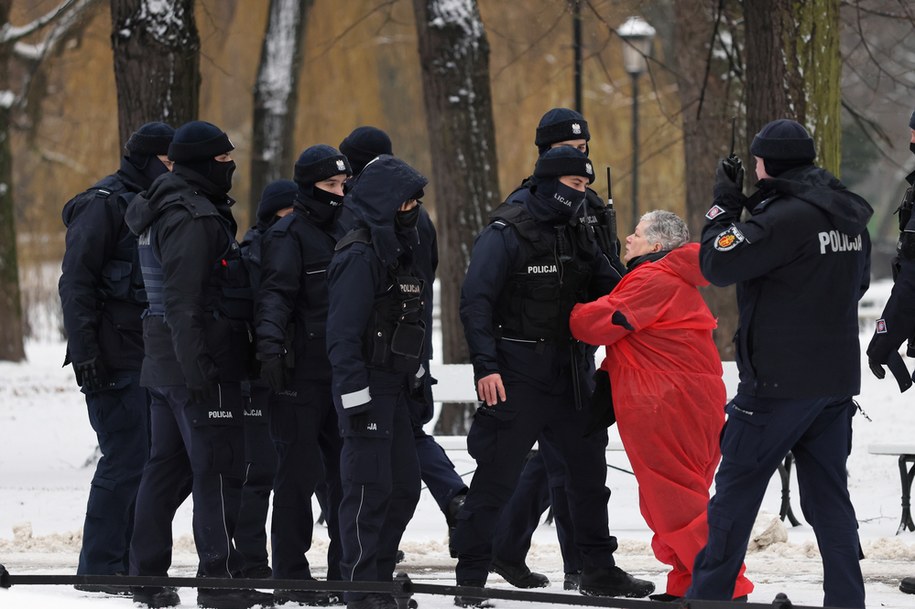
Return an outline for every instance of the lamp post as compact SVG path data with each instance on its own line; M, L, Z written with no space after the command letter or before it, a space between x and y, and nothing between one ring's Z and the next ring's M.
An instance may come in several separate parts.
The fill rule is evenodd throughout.
M638 181L639 147L638 129L639 125L639 113L638 109L639 97L639 78L647 69L647 57L650 56L652 43L656 30L641 17L632 16L617 31L623 42L623 58L624 68L631 77L632 81L632 200L633 227L638 223Z

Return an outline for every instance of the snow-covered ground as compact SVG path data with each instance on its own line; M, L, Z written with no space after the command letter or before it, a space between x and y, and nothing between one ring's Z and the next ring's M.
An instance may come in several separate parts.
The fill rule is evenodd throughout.
M0 363L0 561L12 574L74 574L80 545L80 533L95 450L95 438L86 417L84 400L74 385L70 368L61 368L65 348L59 343L28 344L28 364ZM915 389L901 396L892 380L877 381L866 371L860 403L871 420L856 416L854 447L849 463L850 488L858 515L866 559L861 563L867 580L868 606L900 609L915 606L915 598L897 591L899 578L915 575L915 532L895 534L900 516L900 486L895 457L868 454L868 444L911 442L915 428ZM784 528L777 518L780 488L775 478L770 484L759 525L762 547L749 552L747 573L758 587L749 600L767 603L782 591L797 605L822 605L820 562L812 532L808 525ZM617 562L632 573L655 582L659 591L664 589L666 568L654 559L649 546L650 534L638 511L635 478L609 468L606 484L613 490L609 507L612 532L620 539ZM400 566L414 578L430 583L453 584L453 561L447 553L445 522L429 494L425 491L402 544L407 560ZM66 609L99 606L114 609L132 607L130 600L77 592L69 586L17 586L0 592L0 608L49 607ZM528 564L535 570L546 573L554 583L550 591L561 591L562 570L554 528L543 524L536 533ZM190 502L182 507L175 521L176 549L172 575L192 576L197 565L190 532ZM309 555L317 574L324 574L325 530L317 528L318 539ZM451 598L424 596L417 598L422 608L450 608ZM458 472L471 472L473 462L464 454L454 454ZM181 588L182 608L195 607L195 590ZM627 467L625 454L613 451L607 455L612 465ZM522 602L496 601L497 607L509 609L531 606ZM499 576L491 575L490 586L509 587ZM795 513L802 519L796 491L792 501ZM787 541L771 542L784 532Z

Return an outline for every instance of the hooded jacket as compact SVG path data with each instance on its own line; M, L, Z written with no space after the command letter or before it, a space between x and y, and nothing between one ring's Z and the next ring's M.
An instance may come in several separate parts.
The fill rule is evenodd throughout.
M152 307L154 290L160 290L164 314L148 314L144 320L145 356L141 373L141 384L148 386L185 385L190 388L198 388L215 381L237 382L246 378L251 361L249 334L253 309L248 275L241 260L239 247L234 237L237 228L230 209L231 200L226 197L208 196L186 176L168 173L159 177L148 190L134 198L125 217L128 226L140 239L140 247L150 246L161 267L161 287L152 286L147 279L147 290Z
M801 399L806 398L855 395L860 391L860 349L858 337L857 302L869 285L870 241L866 226L873 212L868 203L823 169L809 165L789 170L777 178L760 180L758 192L748 199L735 191L716 191L715 204L705 216L710 219L703 231L700 258L703 275L714 285L724 286L736 283L739 314L736 358L740 375L739 392L760 397ZM743 205L752 211L746 223L738 220Z
M333 391L335 403L347 413L353 414L370 409L369 370L372 366L367 360L366 334L374 317L376 304L394 288L392 276L416 277L412 262L412 248L418 244L416 229L403 230L396 227L395 220L398 208L427 184L427 179L398 158L382 155L373 160L353 182L343 204L352 212L355 232L362 230L366 236L344 245L348 238L341 240L327 270L329 305L327 321L327 350L333 373Z

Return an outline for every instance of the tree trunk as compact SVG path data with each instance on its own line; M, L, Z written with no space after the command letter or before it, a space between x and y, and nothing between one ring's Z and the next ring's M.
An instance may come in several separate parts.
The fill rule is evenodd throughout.
M469 261L473 240L486 222L490 211L500 202L496 151L489 76L489 47L476 1L413 0L423 82L424 101L432 156L432 185L434 189L439 230L438 239L441 255L438 271L441 288L440 294L444 363L463 363L469 361L469 352L465 341L459 316L460 289ZM462 429L465 418L459 409L446 409L439 421L440 428L456 434Z
M732 34L733 22L724 15L719 15L703 0L675 2L676 20L675 42L679 93L681 99L686 170L686 218L693 240L698 240L706 223L705 215L712 203L711 176L714 176L718 160L730 153L731 116L737 116L740 106L740 84L734 77L742 66L734 66L718 52L709 54L709 45L718 44L712 37L718 19L718 32L731 31L731 39L737 44L737 37ZM731 360L735 357L733 339L738 323L735 289L710 287L702 290L706 302L718 321L718 326L714 334L716 345L723 360ZM738 133L738 143L734 150L739 154L744 147L738 144L746 140ZM735 61L738 53L729 56Z
M200 40L194 20L194 0L111 0L112 40L118 103L118 124L121 147L125 144L131 133L144 123L152 121L162 121L177 127L183 123L197 118L200 80L199 65Z
M0 44L0 321L0 361L21 361L25 359L24 344L24 333L18 267L14 204L12 190L12 154L10 142L10 112L14 100L10 80L10 65L12 44ZM0 0L0 33L9 27L9 13L12 0Z
M254 95L253 130L251 157L250 218L254 219L263 189L269 182L290 176L293 166L295 121L297 104L297 91L302 55L301 50L308 11L313 0L271 0L267 27L264 38Z

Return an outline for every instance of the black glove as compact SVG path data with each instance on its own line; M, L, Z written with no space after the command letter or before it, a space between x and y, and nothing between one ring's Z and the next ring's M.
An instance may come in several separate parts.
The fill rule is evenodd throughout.
M73 368L77 384L87 391L98 391L111 387L111 383L107 369L104 363L100 357L94 357L86 361L73 363Z
M721 167L728 179L736 185L738 189L742 192L745 172L742 162L738 156L732 153L725 159L720 162Z
M725 159L720 160L716 169L715 183L713 191L715 203L729 211L735 212L739 215L744 206L745 198L742 192L744 173L741 161L735 154Z
M870 369L876 378L881 379L885 378L886 372L881 363L869 358L868 363Z
M613 405L609 374L604 369L599 369L594 374L593 379L595 383L595 388L591 398L591 416L585 431L584 435L588 436L593 433L603 431L615 423L616 419Z
M285 391L286 387L285 371L285 361L283 355L277 355L275 357L261 361L260 378L270 387L273 392L278 393Z
M218 383L213 381L205 381L202 385L198 386L187 385L187 388L192 401L196 404L201 405L210 402L216 395Z

